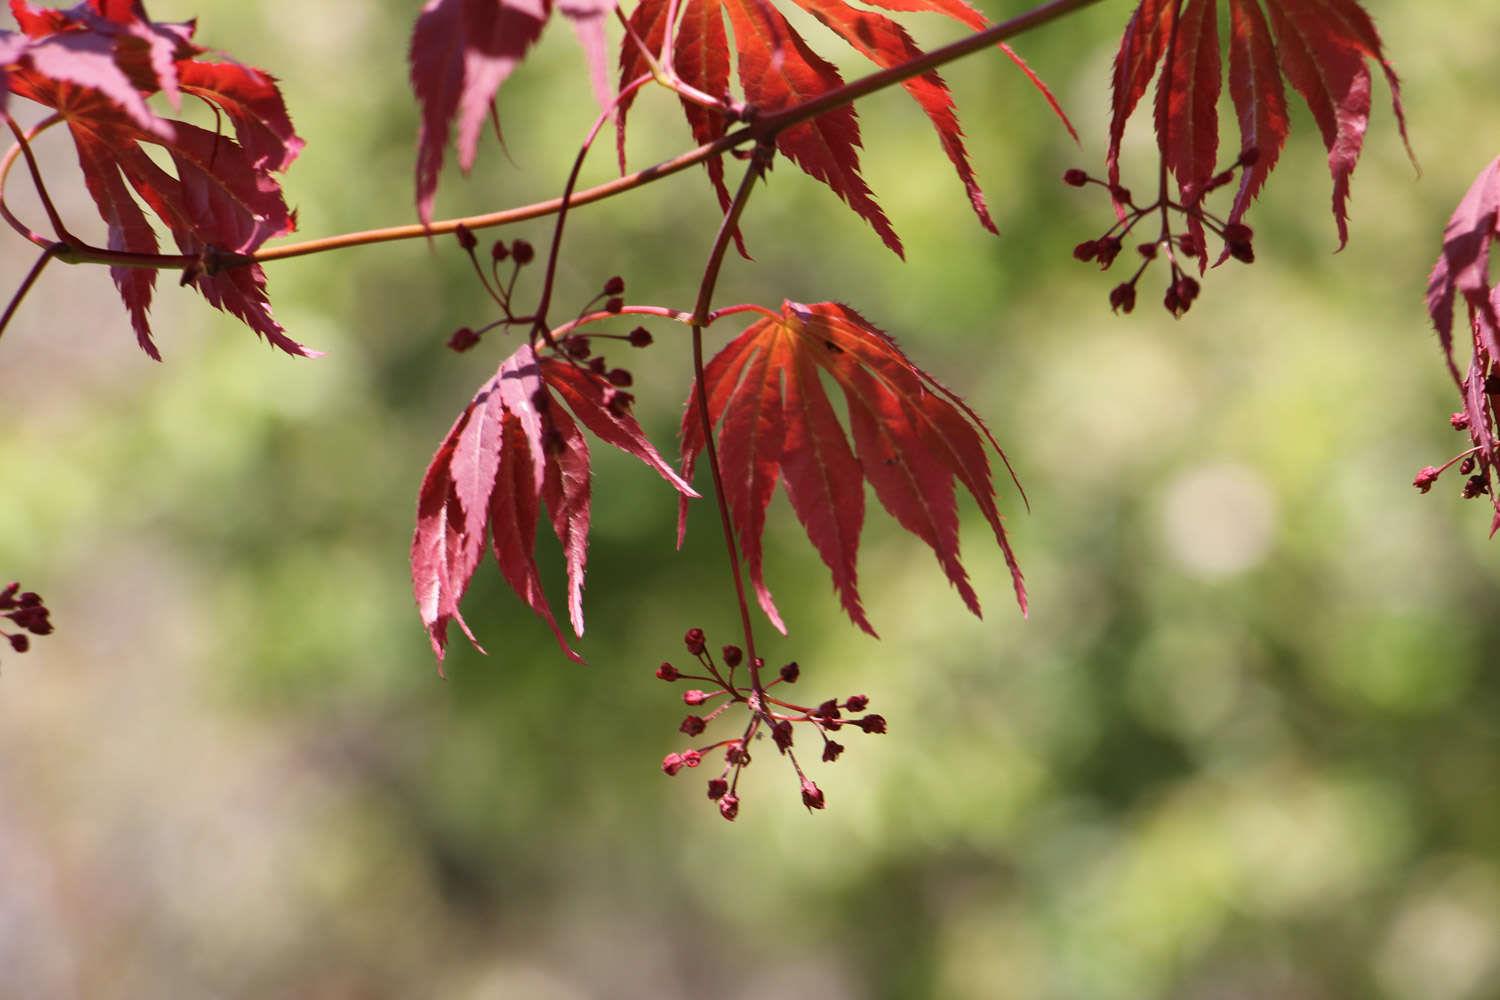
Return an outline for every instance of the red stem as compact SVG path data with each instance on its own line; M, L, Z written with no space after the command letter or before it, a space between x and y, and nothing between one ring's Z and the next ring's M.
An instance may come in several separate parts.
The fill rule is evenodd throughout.
M2 337L9 323L19 307L21 302L34 284L48 263L67 247L61 243L53 243L45 248L30 269L0 317L0 337Z

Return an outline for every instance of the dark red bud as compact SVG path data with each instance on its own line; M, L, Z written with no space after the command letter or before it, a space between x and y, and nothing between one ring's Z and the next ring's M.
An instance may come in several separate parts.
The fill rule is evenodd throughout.
M1148 260L1152 260L1157 257L1159 250L1159 244L1156 242L1147 242L1138 245L1137 250L1141 257Z
M526 265L534 259L535 253L533 246L528 242L522 239L516 239L511 246L511 253L518 265Z
M708 696L704 691L697 689L691 689L684 692L682 697L685 704L695 707L701 705L707 700Z
M605 304L605 310L612 314L618 314L624 309L624 302L622 298L618 297L610 297Z
M727 781L721 778L710 779L708 783L707 795L710 800L721 800L728 792L728 785Z
M1231 256L1240 261L1248 264L1254 262L1255 258L1252 244L1248 242L1235 241L1227 244L1227 248Z
M681 770L684 765L683 756L678 753L671 753L665 756L661 764L662 771L669 776L674 776Z
M739 666L743 659L743 651L737 646L730 644L722 647L721 651L722 657L726 665L731 668Z
M836 699L828 699L820 704L815 710L813 714L826 719L834 719L839 718L840 713Z
M694 768L698 767L702 759L700 751L690 749L683 752L681 756L683 765L689 768Z
M605 296L617 296L623 293L625 285L623 278L617 275L608 279L604 285L602 291Z
M736 741L730 745L726 751L725 756L726 762L732 765L743 766L749 764L751 760L750 756L743 746L741 742Z
M1124 247L1120 239L1112 237L1103 237L1098 242L1098 250L1097 259L1101 270L1108 269Z
M653 341L652 335L643 327L637 327L631 331L627 338L632 347L643 348L649 346Z
M1086 240L1076 245L1073 251L1075 259L1085 263L1096 258L1099 252L1099 241L1093 240Z
M1259 160L1259 151L1257 147L1251 146L1242 151L1237 161L1238 166L1245 168L1253 167Z
M1128 314L1133 310L1136 300L1136 291L1133 283L1127 282L1113 288L1109 295L1109 303L1113 311L1117 313L1121 311Z
M480 336L472 329L466 326L460 328L454 332L447 342L447 347L455 352L462 353L474 347L480 341Z
M679 727L679 731L688 736L696 736L700 734L705 730L706 726L705 720L701 717L696 715L688 715L683 720Z
M1442 470L1432 466L1427 466L1420 470L1413 480L1413 485L1424 494L1428 492L1440 476Z
M1462 495L1465 499L1474 499L1488 491L1488 485L1483 475L1474 475L1467 479L1463 488Z
M1200 256L1203 251L1201 244L1198 238L1191 234L1182 234L1177 241L1181 252L1191 257L1195 257Z
M887 726L886 721L881 715L873 714L858 720L856 724L866 733L883 734L887 732Z
M1116 201L1125 204L1132 204L1132 197L1129 189L1121 185L1115 185L1110 189L1112 197Z
M793 745L793 731L791 723L785 720L778 720L772 724L771 728L773 741L780 751L785 752Z
M656 671L655 676L663 681L672 682L678 680L681 676L680 672L669 662L663 661Z
M861 712L866 708L869 702L868 696L862 695L854 695L848 697L845 704L847 709L852 712Z
M14 606L14 597L18 590L19 586L19 582L12 582L0 592L0 609L5 609Z
M800 675L800 665L795 661L786 664L780 668L779 675L783 681L789 684L796 682Z
M1089 179L1088 175L1084 170L1077 168L1070 168L1063 174L1062 179L1065 184L1075 187L1081 187L1087 184Z
M29 637L23 634L8 635L9 642L14 651L18 653L24 653L28 651L30 643Z
M688 651L695 656L702 654L706 647L706 638L702 629L692 628L685 633L684 642Z
M829 740L825 744L821 759L825 762L835 762L844 750L844 746L834 741Z
M804 777L801 783L802 801L809 810L825 808L825 802L824 795L815 783Z
M510 256L510 250L507 244L502 241L498 240L492 244L491 253L492 260L498 262L502 262Z
M738 813L739 803L739 799L736 795L730 794L726 794L718 800L719 811L725 820L732 821L735 819Z
M1471 456L1462 461L1459 466L1459 470L1460 474L1467 475L1473 473L1476 464L1474 458Z
M1229 223L1224 227L1223 236L1226 242L1250 242L1253 238L1253 230L1248 226L1241 223Z
M1450 424L1456 430L1462 430L1467 429L1470 425L1470 421L1467 413L1461 411L1450 414Z
M1175 281L1167 290L1164 295L1163 302L1164 307L1175 317L1179 318L1187 311L1189 304L1183 301L1179 293Z
M634 397L631 393L620 391L613 391L606 395L606 406L612 415L618 418L626 416L633 404Z
M633 383L633 378L630 372L624 369L614 369L606 372L606 379L613 385L619 387L630 387Z
M1180 297L1185 303L1189 304L1196 300L1202 290L1198 281L1188 276L1184 276L1177 281L1177 290Z
M587 358L591 352L591 345L588 336L568 336L563 343L564 349L568 355L576 359Z
M602 357L592 357L588 363L588 367L591 372L598 375L604 375L606 371L606 363Z
M462 249L467 252L472 252L477 245L477 239L467 226L461 223L455 229L455 234L458 242Z

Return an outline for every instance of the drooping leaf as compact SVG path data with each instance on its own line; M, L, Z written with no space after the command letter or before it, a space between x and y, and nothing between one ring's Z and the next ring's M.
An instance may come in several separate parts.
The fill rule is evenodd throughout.
M729 99L729 49L722 19L727 15L734 32L738 75L746 102L763 115L782 111L844 84L838 71L809 48L803 38L768 0L685 0L680 27L669 49L665 45L667 0L642 0L630 16L631 29L653 56L670 57L678 77L710 98ZM780 133L777 148L808 174L828 186L873 227L894 253L902 254L901 243L860 173L860 131L855 111L846 105ZM794 0L797 4L879 67L891 67L922 54L904 28L887 16L851 6L840 0ZM902 84L932 122L983 226L996 230L966 152L951 93L938 73L929 72ZM900 12L938 12L976 31L989 25L984 16L960 0L883 0L875 5ZM731 123L724 114L685 98L682 103L695 139L702 144L723 137ZM620 54L621 87L648 70L648 62L635 40L626 37ZM1001 50L1016 63L1072 131L1054 97L1014 51L1002 43ZM722 207L730 202L719 159L705 164ZM619 155L624 170L626 118L632 99L625 99L617 119Z
M1442 250L1431 273L1427 291L1427 307L1443 349L1446 363L1461 397L1460 413L1475 450L1476 472L1470 483L1483 483L1497 512L1490 533L1500 529L1500 495L1494 475L1500 464L1500 290L1492 286L1489 275L1496 238L1500 235L1500 159L1496 159L1481 171L1453 213L1445 229ZM1455 355L1455 306L1461 296L1467 310L1470 356L1462 370ZM1478 495L1466 489L1465 496Z
M786 302L779 314L756 321L704 367L709 422L715 427L726 501L761 609L778 629L785 629L763 577L761 545L766 510L778 479L815 548L832 573L835 590L854 624L873 635L857 590L856 554L864 515L863 482L868 481L881 503L901 525L927 543L968 607L977 615L980 605L960 561L954 481L962 483L979 505L1010 568L1019 605L1026 611L1025 588L998 511L985 443L994 439L970 408L929 375L914 365L887 335L850 308L835 303L801 304ZM682 425L684 478L689 477L705 444L697 389L688 399ZM848 437L827 397L820 374L827 374L842 391L850 421Z
M1361 152L1371 107L1370 61L1379 64L1388 82L1399 132L1408 141L1398 79L1386 57L1373 22L1357 0L1229 0L1229 91L1240 129L1242 152L1255 151L1253 162L1245 169L1229 222L1239 223L1279 158L1289 130L1283 76L1303 98L1322 136L1333 184L1332 206L1341 248L1347 241L1347 206L1350 178ZM1141 0L1127 25L1115 63L1108 164L1110 184L1119 183L1118 156L1126 122L1159 66L1165 64L1158 85L1156 120L1157 140L1165 165L1177 182L1184 202L1191 202L1215 175L1218 128L1216 107L1222 79L1216 0Z
M425 223L431 220L433 203L453 124L457 122L458 163L465 174L472 168L486 119L494 114L494 104L499 88L539 38L551 15L553 0L427 0L415 24L409 48L410 80L422 112L416 168L416 195L419 218ZM577 29L601 103L609 100L602 22L614 6L612 0L577 0L558 7Z
M87 188L105 224L109 250L149 254L158 252L157 238L137 198L166 225L182 254L208 260L213 252L253 253L269 238L294 230L295 220L273 175L286 169L302 148L272 77L252 67L197 59L204 50L191 42L192 26L152 23L139 3L92 0L65 11L36 8L22 0L11 0L11 8L28 39L6 69L9 91L58 111L74 140ZM296 356L313 354L287 336L270 311L262 268L253 265L187 274L188 281L213 305L236 316L275 346ZM152 270L115 267L110 269L143 351L159 359L147 317L156 281ZM158 116L146 99L159 91L177 102L184 93L201 98L229 118L234 137ZM167 152L175 173L158 166L144 151L151 144Z
M479 649L458 608L483 554L487 537L503 577L529 608L549 625L566 656L582 663L558 626L543 588L535 556L536 531L543 505L563 550L567 574L569 618L576 635L584 633L582 598L590 517L590 456L578 423L651 466L685 496L697 496L657 453L628 411L628 397L594 374L563 358L541 358L525 343L487 381L458 418L432 460L422 484L410 557L415 600L440 665L446 650L448 622L456 622Z

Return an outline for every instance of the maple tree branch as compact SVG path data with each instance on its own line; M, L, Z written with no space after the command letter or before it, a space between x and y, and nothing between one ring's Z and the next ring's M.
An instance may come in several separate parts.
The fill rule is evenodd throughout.
M761 682L749 608L746 596L738 549L727 504L722 475L713 433L713 419L709 409L703 358L703 326L707 323L712 296L723 261L755 182L764 172L775 153L774 140L759 142L739 187L722 221L709 254L692 317L692 346L695 381L694 385L704 438L705 449L712 476L717 506L740 614L753 692L752 730L759 713L763 712L764 689Z
M18 289L12 297L0 319L0 337L2 337L9 323L27 294L49 262L67 249L66 245L60 242L55 242L45 247L26 275Z
M0 215L25 238L43 248L48 248L54 242L33 231L13 215L4 201L4 185L18 155L24 156L42 205L54 230L56 239L69 243L78 242L67 231L47 190L29 141L62 120L60 115L50 115L26 134L9 114L4 114L5 121L17 140L0 163Z
M811 99L763 117L724 136L646 168L572 194L565 202L570 209L649 184L751 142L759 142L789 127L1093 5L1103 0L1049 0L1019 15L890 68L867 75ZM474 230L492 228L543 217L562 211L565 203L561 197L495 212L437 221L427 225L418 223L364 230L261 249L252 254L222 252L213 256L214 269L261 263L379 243L428 238L453 233L461 226ZM142 254L114 251L75 241L57 257L66 263L101 263L113 266L179 270L204 267L204 260L198 255Z
M548 257L547 266L538 304L534 312L533 340L539 335L554 346L552 335L547 323L547 314L551 301L564 226L577 180L586 157L603 126L618 109L620 102L654 78L649 74L644 74L621 89L614 99L597 117L585 138L573 164L561 198Z

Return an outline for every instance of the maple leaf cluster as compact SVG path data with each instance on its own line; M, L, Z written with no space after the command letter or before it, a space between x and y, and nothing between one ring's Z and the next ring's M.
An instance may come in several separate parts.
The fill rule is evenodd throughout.
M1110 293L1111 306L1127 312L1134 306L1136 284L1147 266L1160 255L1170 260L1171 274L1164 306L1179 317L1198 295L1197 282L1187 277L1178 257L1197 261L1200 276L1209 264L1208 232L1223 240L1217 264L1231 258L1252 261L1251 231L1243 219L1277 163L1291 127L1283 78L1301 95L1320 131L1333 183L1332 208L1341 249L1347 242L1349 181L1360 155L1371 109L1371 63L1379 64L1388 82L1398 130L1408 140L1398 78L1385 56L1375 24L1357 0L1227 0L1229 31L1227 50L1229 92L1241 136L1240 154L1228 167L1219 167L1219 104L1224 78L1217 0L1141 0L1127 24L1114 63L1106 177L1098 182L1081 171L1069 171L1064 180L1077 187L1093 182L1108 190L1118 221L1100 239L1080 244L1076 256L1109 267L1137 223L1160 217L1160 229L1138 247L1144 260L1132 277ZM1157 82L1153 118L1161 168L1155 200L1139 203L1121 182L1119 156L1127 122L1155 76ZM1241 175L1232 207L1224 219L1205 209L1204 197L1231 182L1237 169ZM1170 225L1172 213L1182 216L1185 230L1176 235ZM1178 182L1175 199L1166 187L1169 175Z
M1496 493L1495 472L1500 463L1500 304L1500 289L1493 287L1489 276L1496 237L1500 235L1500 159L1496 159L1482 170L1450 218L1445 230L1442 250L1429 278L1427 306L1451 376L1460 394L1461 406L1449 419L1455 430L1466 431L1472 445L1440 467L1425 467L1413 482L1425 494L1447 469L1456 465L1465 479L1461 494L1469 500L1488 494L1495 509L1490 534L1500 533L1500 496ZM1467 313L1469 359L1462 368L1455 358L1455 309L1461 297Z
M441 668L449 621L456 621L476 647L482 649L458 611L460 602L482 558L487 535L503 576L525 603L549 625L563 651L576 662L583 662L561 632L545 595L535 559L535 542L541 508L545 506L567 563L569 617L576 636L584 632L582 593L586 566L591 497L590 453L578 423L603 440L640 459L685 495L697 495L661 458L629 411L631 397L600 374L567 355L540 357L528 342L507 358L460 414L430 464L420 490L417 524L410 552L414 594Z
M642 76L655 75L678 91L693 138L704 145L726 136L730 125L783 111L845 85L836 67L815 53L782 14L767 0L642 0L630 14L619 57L619 96L616 103L602 83L604 45L601 20L614 4L587 0L574 6L559 5L578 31L602 105L615 108L621 172L625 169L626 121L636 93L627 86ZM551 0L428 0L413 30L409 56L412 85L423 111L415 179L419 216L428 222L447 146L456 122L458 159L463 172L472 168L486 119L495 118L494 105L499 88L544 30L551 13ZM861 133L853 106L843 105L776 133L775 147L814 179L827 185L874 229L889 249L902 256L902 243L860 173ZM923 54L907 31L891 18L835 0L796 0L796 4L880 68L895 67ZM902 83L932 123L983 227L996 231L966 151L951 92L935 70ZM937 12L974 31L988 27L988 20L962 0L881 0L874 5L897 12ZM997 47L1018 66L1072 132L1057 101L1016 52L1002 42ZM720 157L704 162L722 208L731 202ZM726 17L734 34L737 70L743 101L733 97Z
M295 216L286 203L274 175L287 169L302 148L273 77L238 63L200 58L207 50L193 42L195 24L150 21L139 0L88 0L64 11L41 8L22 0L9 4L22 33L0 32L0 79L7 91L53 109L73 139L87 189L106 227L109 251L154 256L159 243L142 201L169 231L181 253L200 262L183 275L211 305L231 313L272 344L293 355L311 354L288 336L271 312L259 264L220 267L223 257L250 254L270 238L295 229ZM153 267L117 265L110 270L142 350L159 360L148 320L157 274ZM158 93L179 108L185 95L202 101L233 128L234 137L159 115L147 100ZM159 167L146 150L153 145L166 153L176 174Z
M1023 613L1027 609L1024 584L996 504L985 442L1005 456L979 417L957 396L907 359L891 338L851 308L831 301L809 305L785 302L781 310L754 323L711 360L704 371L709 423L719 427L717 441L725 495L760 607L778 631L787 630L764 579L761 542L766 511L779 480L816 550L829 568L843 608L855 625L874 636L857 588L856 556L864 517L864 482L901 525L931 547L949 580L975 615L981 607L960 560L954 481L961 482L978 503L1011 570L1016 596ZM690 480L704 444L702 411L696 394L690 397L681 425L683 478ZM851 448L819 377L826 373L843 392L853 443ZM685 531L687 506L679 503L679 546Z

